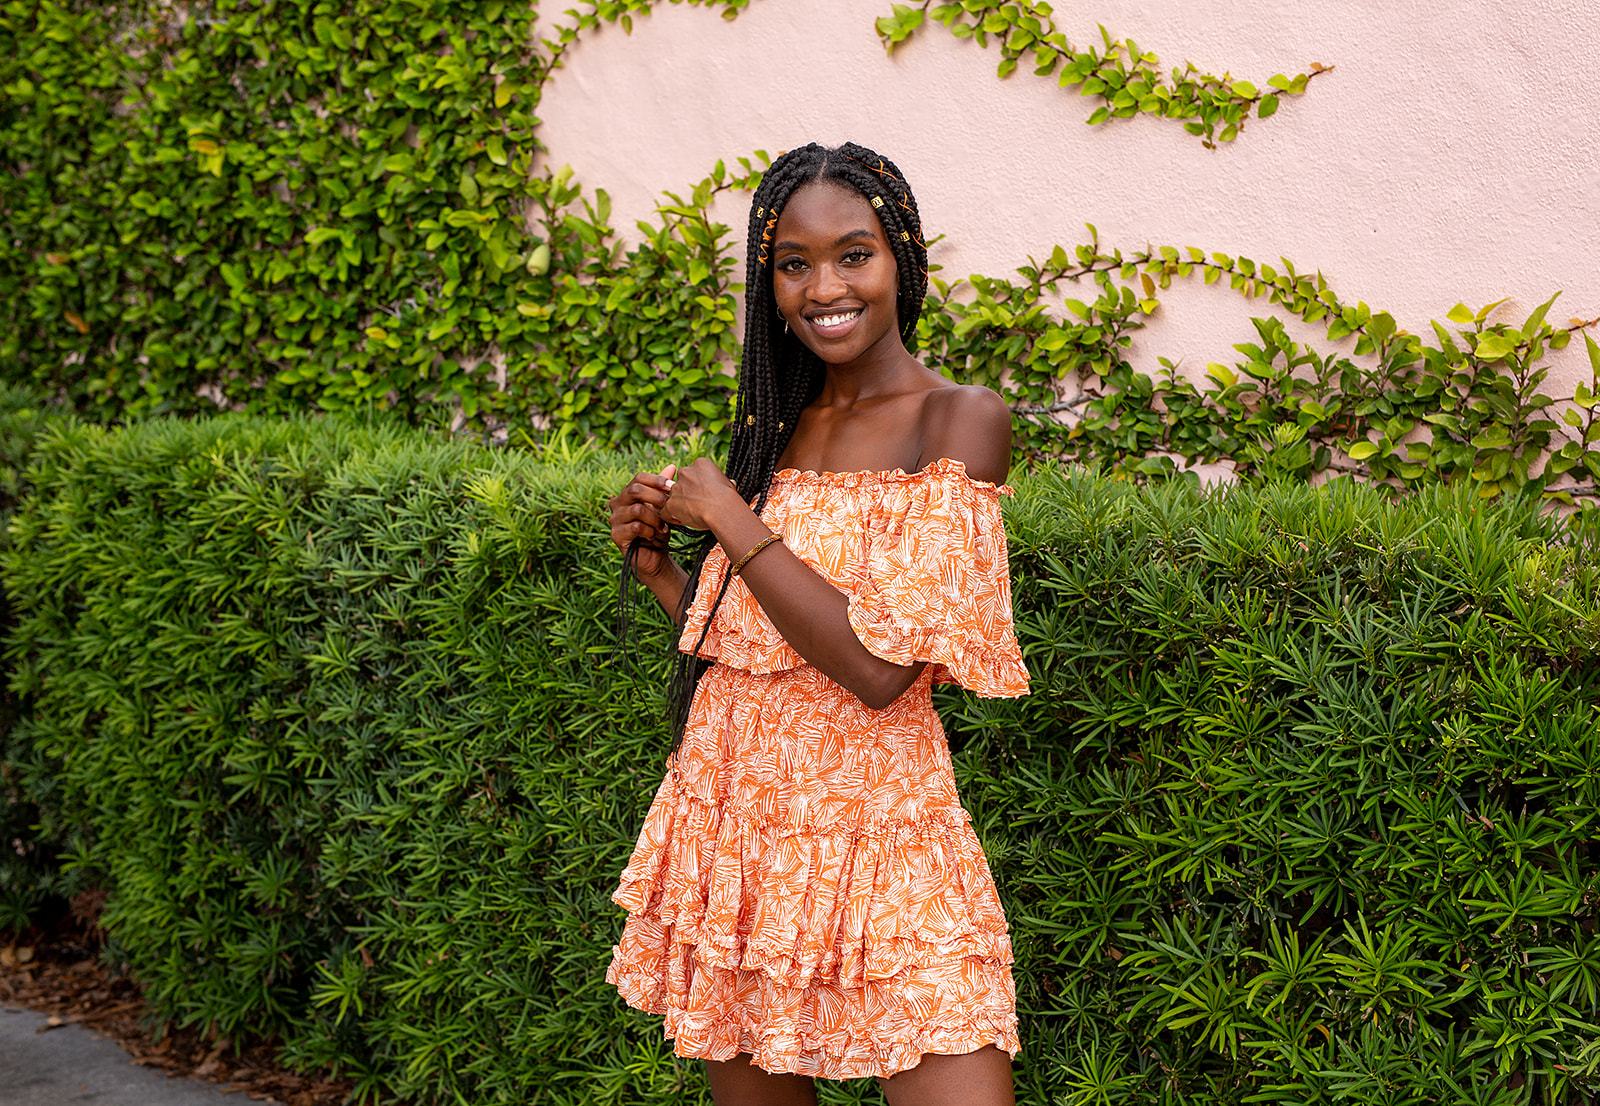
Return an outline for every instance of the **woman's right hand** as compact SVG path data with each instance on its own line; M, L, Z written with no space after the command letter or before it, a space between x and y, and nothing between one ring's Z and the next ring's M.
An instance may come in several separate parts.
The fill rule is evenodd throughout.
M661 507L667 502L676 465L669 464L659 474L647 471L638 472L620 494L609 499L611 538L625 555L631 542L637 539L641 545L635 555L634 572L641 580L662 574L672 563L667 549L671 526L661 518Z

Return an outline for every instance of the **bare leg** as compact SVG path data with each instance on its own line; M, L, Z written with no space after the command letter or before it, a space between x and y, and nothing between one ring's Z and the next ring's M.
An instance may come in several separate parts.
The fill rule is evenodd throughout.
M815 1082L812 1077L788 1073L770 1073L752 1064L750 1054L740 1053L725 1061L705 1061L714 1103L718 1106L816 1106Z
M996 1045L988 1045L971 1053L955 1055L927 1053L915 1067L878 1080L889 1106L1015 1106L1010 1055Z

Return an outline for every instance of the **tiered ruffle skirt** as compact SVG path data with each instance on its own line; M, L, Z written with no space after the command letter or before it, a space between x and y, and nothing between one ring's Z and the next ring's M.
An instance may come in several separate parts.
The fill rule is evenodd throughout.
M628 912L605 977L631 1007L663 1016L676 1055L722 1060L747 1052L762 1069L837 1079L890 1075L917 1065L924 1053L961 1054L993 1043L1015 1057L1019 1050L1008 926L980 843L958 798L945 735L931 703L931 665L895 704L876 712L809 665L764 675L716 663L702 677L678 759L666 770L613 900Z

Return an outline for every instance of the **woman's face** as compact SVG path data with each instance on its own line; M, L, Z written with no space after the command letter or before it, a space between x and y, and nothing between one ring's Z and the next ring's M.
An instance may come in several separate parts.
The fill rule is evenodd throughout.
M896 298L898 277L896 261L877 216L868 199L850 188L829 181L815 181L798 188L783 207L774 231L772 280L777 309L799 340L828 364L850 363L884 342L900 346Z

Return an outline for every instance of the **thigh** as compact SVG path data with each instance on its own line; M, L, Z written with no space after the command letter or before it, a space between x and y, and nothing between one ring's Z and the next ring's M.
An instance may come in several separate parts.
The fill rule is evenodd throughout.
M815 1084L812 1077L788 1073L770 1073L752 1064L750 1054L740 1053L725 1061L705 1060L705 1064L715 1106L816 1106Z
M974 1052L956 1055L929 1053L914 1067L878 1080L889 1106L1015 1106L1010 1055L996 1045L988 1045Z

